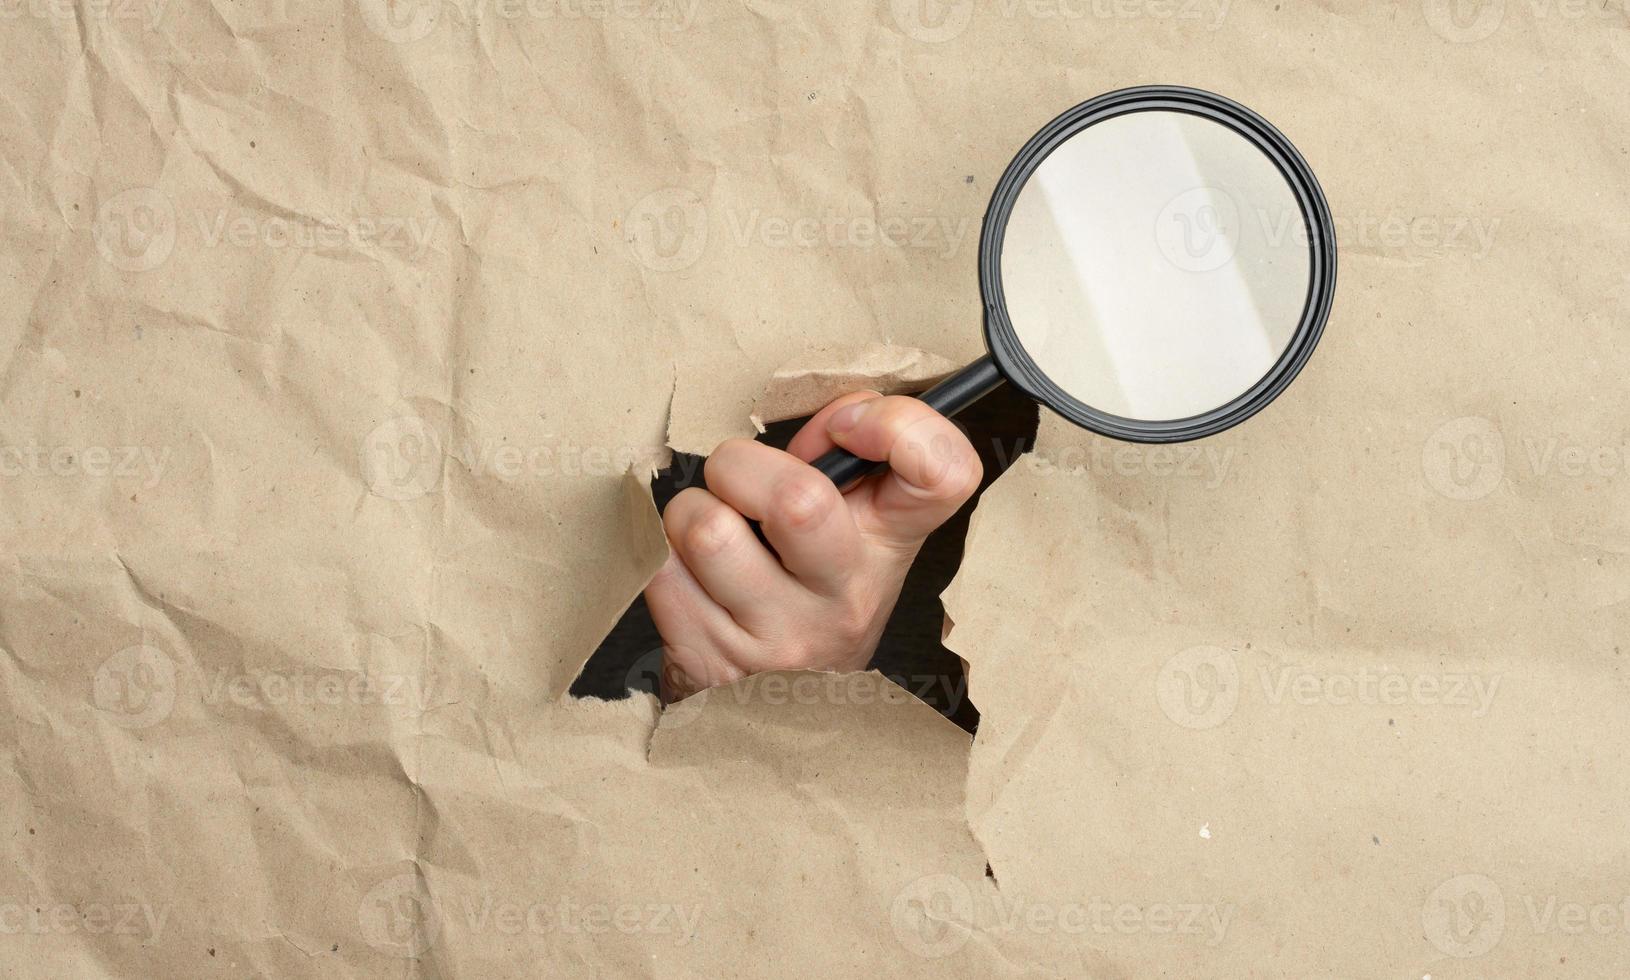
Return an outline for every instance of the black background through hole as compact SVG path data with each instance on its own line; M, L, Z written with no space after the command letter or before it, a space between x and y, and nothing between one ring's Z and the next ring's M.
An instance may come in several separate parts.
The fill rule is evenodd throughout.
M871 665L971 733L977 726L978 714L967 698L967 681L959 658L940 643L944 612L938 596L956 575L970 516L978 499L977 495L927 540L909 573ZM642 597L636 599L592 656L569 691L573 696L620 700L630 689L655 692L660 641ZM985 464L981 492L1014 460L1033 444L1037 423L1036 405L1004 385L957 417ZM704 462L700 457L676 455L674 467L661 473L653 483L653 493L659 509L692 480L688 478ZM803 424L801 419L773 424L759 440L782 449Z

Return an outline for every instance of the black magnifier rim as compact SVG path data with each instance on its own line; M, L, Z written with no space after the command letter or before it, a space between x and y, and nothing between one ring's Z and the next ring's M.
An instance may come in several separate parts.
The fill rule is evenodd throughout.
M1333 304L1336 272L1336 245L1328 203L1310 167L1288 139L1257 113L1225 97L1199 89L1158 85L1126 88L1095 97L1059 115L1026 143L998 182L984 218L979 251L979 282L984 305L987 349L1004 377L1018 389L1076 424L1099 434L1126 441L1146 443L1182 442L1211 436L1246 420L1274 400L1298 374L1318 343ZM1100 411L1068 394L1041 371L1020 344L1008 314L1000 276L1002 241L1014 203L1027 180L1054 149L1087 127L1129 113L1158 110L1184 112L1218 122L1242 136L1273 161L1295 194L1308 235L1310 272L1307 300L1292 339L1273 365L1249 390L1217 409L1184 419L1151 421L1131 419Z

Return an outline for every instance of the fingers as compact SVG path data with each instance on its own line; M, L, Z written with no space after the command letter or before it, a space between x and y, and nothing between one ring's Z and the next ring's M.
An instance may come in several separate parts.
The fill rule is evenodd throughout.
M757 625L777 604L779 594L794 584L787 572L755 536L741 513L711 492L693 487L680 492L668 505L663 515L664 527L672 547L695 582L738 623L749 628Z
M735 644L746 634L729 613L708 594L689 571L677 552L671 552L667 561L645 589L646 603L658 632L670 645L683 642L687 646L704 646L712 648Z
M884 397L879 392L863 390L841 396L820 410L803 425L787 446L787 452L807 462L811 462L837 446L827 431L827 422L835 412L853 403Z
M809 589L827 595L835 594L850 580L862 558L862 542L847 505L838 490L822 473L789 454L749 440L735 439L720 445L706 462L705 474L709 486L718 497L741 513L760 521L765 534L776 550L782 566Z
M835 443L866 459L887 460L891 471L872 487L871 509L878 521L877 531L902 542L917 542L951 516L976 491L982 474L982 463L961 429L919 399L892 396L856 401L833 413L827 420L828 432Z

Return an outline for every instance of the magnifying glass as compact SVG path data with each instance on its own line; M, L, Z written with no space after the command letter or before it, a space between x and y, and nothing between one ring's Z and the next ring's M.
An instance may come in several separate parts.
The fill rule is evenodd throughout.
M1148 443L1182 442L1213 435L1249 419L1285 389L1311 356L1331 310L1337 255L1328 204L1308 164L1284 136L1254 111L1213 93L1183 87L1143 86L1100 95L1058 116L1025 144L997 184L984 219L978 257L988 354L919 396L946 417L954 415L1005 382L1077 425L1115 439ZM841 487L885 465L835 448L813 464Z

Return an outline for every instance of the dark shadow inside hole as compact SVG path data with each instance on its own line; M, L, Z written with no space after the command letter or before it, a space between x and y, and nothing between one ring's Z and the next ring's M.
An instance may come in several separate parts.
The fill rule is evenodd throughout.
M930 536L910 570L871 666L970 732L976 731L978 713L967 697L967 680L960 659L940 643L945 612L938 598L956 573L977 494L949 521ZM574 696L613 700L627 697L629 690L656 692L662 644L642 597L637 597L586 664L569 691ZM957 417L983 460L985 476L980 493L1033 444L1037 426L1037 410L1035 404L1004 385ZM701 457L676 455L674 466L661 472L653 482L653 495L660 511L681 488L698 481ZM805 421L801 419L772 424L760 441L783 449Z

